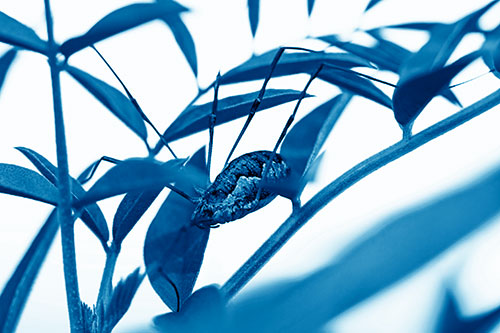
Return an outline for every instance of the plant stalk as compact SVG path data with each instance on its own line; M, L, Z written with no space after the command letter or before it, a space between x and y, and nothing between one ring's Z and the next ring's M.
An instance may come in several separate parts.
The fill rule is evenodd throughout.
M56 143L57 156L59 200L57 210L59 223L61 227L61 234L64 272L66 291L70 324L72 332L83 332L83 322L77 275L74 235L74 222L72 216L70 183L68 162L62 106L60 79L60 69L57 63L57 57L58 47L54 40L53 29L53 23L49 0L44 0L46 21L48 40L48 53L51 76L54 114Z
M119 252L119 249L113 244L111 245L106 253L106 260L101 281L100 287L96 305L100 306L101 303L106 308L109 302L112 289L112 280Z
M330 183L299 209L294 212L270 237L238 270L222 287L221 291L227 301L236 295L249 281L305 223L311 219L318 211L344 191L362 179L378 169L403 156L432 140L450 131L481 114L500 104L500 89L481 100L409 138L403 140L383 150L358 164Z

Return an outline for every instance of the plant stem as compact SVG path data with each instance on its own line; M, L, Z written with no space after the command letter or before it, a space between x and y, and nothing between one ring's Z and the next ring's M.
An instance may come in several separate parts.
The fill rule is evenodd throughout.
M419 133L401 141L383 150L358 164L330 183L287 219L278 229L240 268L222 287L221 290L226 300L230 300L277 252L299 229L327 204L344 191L376 170L403 156L445 133L450 131L499 104L500 104L500 89L481 100Z
M58 174L59 203L57 209L59 223L61 227L61 233L64 273L69 316L70 324L72 332L83 332L83 323L77 276L74 235L74 225L72 217L71 200L71 194L69 172L62 107L60 79L60 69L57 63L57 57L58 47L54 40L53 31L53 23L49 0L44 0L47 31L49 48L48 53L51 76L54 114L57 157Z
M120 250L113 244L112 244L109 249L106 253L106 261L101 281L97 302L98 307L102 302L102 305L107 306L111 292L112 288L112 280L118 255Z

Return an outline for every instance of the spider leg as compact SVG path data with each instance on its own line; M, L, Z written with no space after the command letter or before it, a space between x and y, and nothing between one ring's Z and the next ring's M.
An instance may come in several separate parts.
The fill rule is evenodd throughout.
M226 167L230 160L232 156L244 133L248 127L256 112L261 103L268 83L271 78L274 71L277 65L279 60L283 54L285 50L293 50L309 52L317 53L322 52L299 47L281 47L276 53L270 66L270 70L265 78L262 86L257 97L254 101L252 105L247 118L244 125L231 149L229 154L225 162L224 167Z
M214 99L212 105L212 110L211 114L209 118L209 145L208 149L207 168L208 177L210 178L210 172L212 156L213 145L214 129L215 125L217 108L218 104L218 94L220 77L221 77L219 72L216 79L214 89Z

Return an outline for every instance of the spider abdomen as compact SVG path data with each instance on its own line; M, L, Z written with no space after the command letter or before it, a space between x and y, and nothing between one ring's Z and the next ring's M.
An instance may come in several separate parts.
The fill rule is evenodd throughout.
M278 195L262 187L258 199L259 185L267 162L271 156L272 152L268 151L256 151L241 156L232 161L216 178L200 198L192 216L192 221L196 224L203 227L214 226L225 223L230 222L243 217L250 213L264 207ZM284 180L290 173L290 169L284 160L279 154L275 154L275 156L265 178L267 182L279 182Z

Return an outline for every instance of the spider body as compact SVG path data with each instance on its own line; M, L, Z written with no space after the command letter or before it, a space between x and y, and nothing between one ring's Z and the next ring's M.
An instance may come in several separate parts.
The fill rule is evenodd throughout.
M235 159L225 167L199 199L194 211L191 219L193 223L201 227L216 227L219 225L239 219L265 206L278 195L262 187L258 196L259 188L259 184L262 179L262 175L267 163L271 157L272 151L256 151L245 154ZM281 155L276 153L266 177L266 182L271 182L275 183L284 181L289 175L291 171L289 167Z

